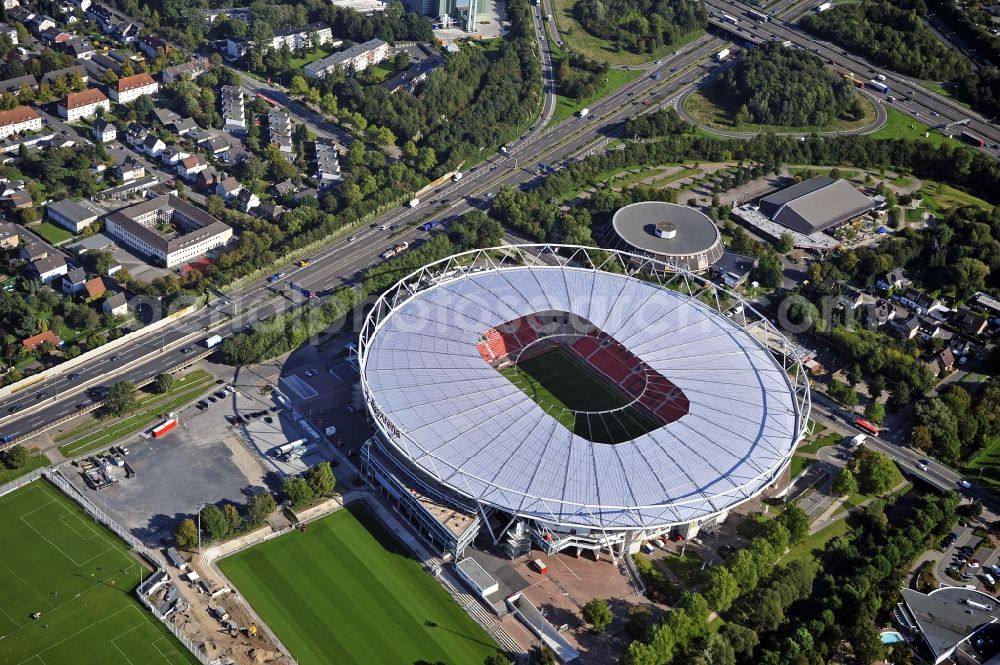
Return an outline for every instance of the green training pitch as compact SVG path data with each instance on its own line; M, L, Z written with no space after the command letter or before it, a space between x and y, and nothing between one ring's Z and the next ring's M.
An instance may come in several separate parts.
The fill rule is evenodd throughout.
M197 662L135 598L132 591L150 571L131 556L127 546L49 483L40 479L0 499L0 616L0 662L10 665L103 665L109 663L153 665L177 665ZM42 612L38 620L30 618L34 612Z
M499 648L418 562L408 556L395 538L366 507L355 505L309 525L305 532L294 531L219 561L219 566L301 665L348 665L438 663L453 665L478 664Z
M619 443L631 440L656 429L661 425L638 409L627 405L630 400L601 376L585 367L561 348L555 347L536 356L522 360L517 365L498 370L509 380L565 427L580 436L596 443ZM605 412L611 413L589 415L581 412Z

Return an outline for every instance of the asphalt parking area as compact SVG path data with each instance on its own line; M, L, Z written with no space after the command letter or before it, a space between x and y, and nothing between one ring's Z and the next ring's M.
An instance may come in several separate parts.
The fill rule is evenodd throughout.
M121 479L118 484L97 492L87 488L80 474L68 474L87 496L143 542L151 546L171 545L173 533L181 519L195 515L202 504L243 503L253 493L276 488L280 483L248 448L224 417L233 409L234 396L228 395L202 411L192 404L177 413L179 425L160 439L145 439L139 434L124 442L130 453L126 459L137 475Z

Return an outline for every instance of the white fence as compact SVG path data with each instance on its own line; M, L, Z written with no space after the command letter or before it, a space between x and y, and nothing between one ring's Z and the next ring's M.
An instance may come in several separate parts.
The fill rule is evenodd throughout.
M41 468L24 475L1 486L0 487L0 497L10 493L36 480L42 476L44 470Z

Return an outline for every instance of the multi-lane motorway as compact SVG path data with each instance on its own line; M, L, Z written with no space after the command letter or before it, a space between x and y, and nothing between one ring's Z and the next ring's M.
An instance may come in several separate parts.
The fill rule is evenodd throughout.
M531 186L543 177L537 170L538 164L555 165L590 154L621 134L623 119L648 109L641 102L651 100L648 110L668 103L682 92L702 82L715 66L709 59L725 42L708 34L660 61L646 65L646 74L591 105L588 118L574 117L556 125L548 125L555 102L549 39L539 39L545 93L542 114L530 131L509 145L507 155L495 155L466 174L460 181L447 183L430 194L415 208L394 209L377 219L370 227L356 231L352 239L341 238L315 254L307 267L286 267L283 279L273 285L264 277L249 283L159 333L136 340L0 401L0 436L23 437L75 412L87 402L86 388L122 380L142 381L179 365L195 354L199 342L210 334L231 335L256 321L301 304L305 298L287 287L288 281L321 293L356 281L362 271L380 261L379 255L390 245L405 240L411 243L427 236L415 223L427 219L446 219L476 208L485 208L494 194L503 186ZM777 23L753 25L752 32L758 39L769 39L772 33L833 57L833 51L801 32ZM289 107L312 125L334 135L326 120L297 104ZM838 62L862 72L868 65L861 59L840 57ZM741 5L709 0L711 6L739 12ZM545 31L537 10L533 15L537 32ZM920 103L938 104L929 93ZM69 373L80 375L70 381Z

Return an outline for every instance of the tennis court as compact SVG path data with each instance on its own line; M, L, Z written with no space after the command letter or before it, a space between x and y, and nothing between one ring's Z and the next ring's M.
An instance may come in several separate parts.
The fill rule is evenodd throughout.
M356 505L308 525L306 532L294 531L219 561L220 568L289 650L300 665L444 664L451 665L478 665L498 648L487 634L405 550L366 507Z
M566 428L591 441L599 443L618 443L630 440L657 428L661 425L636 408L626 406L630 401L623 393L594 371L585 367L560 347L555 347L536 356L522 360L514 366L498 370ZM597 414L588 414L583 412L610 412Z
M197 662L135 598L132 591L150 571L131 556L126 545L45 480L38 480L0 499L0 622L0 661L6 665L103 665L107 663L125 663L137 665L178 665ZM38 619L31 618L36 611L42 613Z

